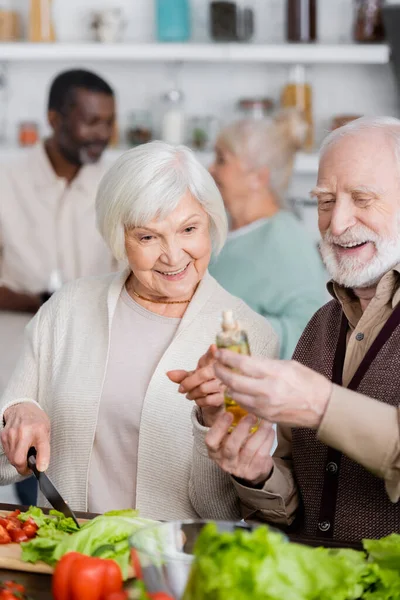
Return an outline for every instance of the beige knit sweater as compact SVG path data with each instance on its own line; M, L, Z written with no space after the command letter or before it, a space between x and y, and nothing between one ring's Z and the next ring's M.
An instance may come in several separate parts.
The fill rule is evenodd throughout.
M25 401L37 402L51 419L51 459L48 474L73 509L87 510L88 476L103 383L107 365L111 325L118 298L130 272L126 270L120 274L81 279L67 285L44 305L27 327L23 353L0 403L0 419L8 406ZM191 415L193 405L177 392L177 385L168 380L166 372L173 369L194 369L199 358L214 340L220 326L221 310L231 308L248 332L253 353L257 355L277 356L277 340L268 322L250 309L240 300L228 293L207 273L199 286L181 322L173 340L160 361L152 377L144 400L139 437L136 506L142 515L151 518L168 520L201 517L228 519L240 517L238 500L229 476L224 473L208 458L204 442L205 429ZM0 484L8 484L20 478L0 448ZM39 496L39 505L46 506L44 498ZM137 344L146 344L146 339L138 339Z

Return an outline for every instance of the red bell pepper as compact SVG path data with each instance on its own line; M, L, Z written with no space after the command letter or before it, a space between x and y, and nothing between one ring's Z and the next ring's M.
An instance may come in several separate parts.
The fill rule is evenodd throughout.
M87 556L74 552L70 552L63 556L56 566L52 583L52 589L54 600L106 600L108 596L112 593L121 591L123 587L122 573L116 561Z

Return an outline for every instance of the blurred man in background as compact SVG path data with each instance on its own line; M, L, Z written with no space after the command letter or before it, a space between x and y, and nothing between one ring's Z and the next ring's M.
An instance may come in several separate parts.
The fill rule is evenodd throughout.
M110 254L96 227L94 205L97 187L105 169L100 160L112 136L115 118L115 103L113 90L106 82L95 74L84 70L72 70L59 74L51 85L48 104L48 120L52 130L51 136L31 149L16 163L0 166L0 394L1 395L15 366L22 342L24 329L32 316L40 307L62 284L77 278L109 272L116 267ZM36 495L35 483L30 480L18 485L20 499L24 504L35 503Z

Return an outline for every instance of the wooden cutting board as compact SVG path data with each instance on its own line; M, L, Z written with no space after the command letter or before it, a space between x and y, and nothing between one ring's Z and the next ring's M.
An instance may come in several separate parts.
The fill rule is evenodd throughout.
M43 574L53 574L54 569L45 563L41 561L34 564L23 561L21 557L22 551L20 544L12 543L8 544L0 544L0 570L3 569ZM10 511L4 511L0 510L0 516L6 516L10 514ZM134 572L131 566L129 572L129 578L134 577ZM78 519L79 523L84 523L88 519Z

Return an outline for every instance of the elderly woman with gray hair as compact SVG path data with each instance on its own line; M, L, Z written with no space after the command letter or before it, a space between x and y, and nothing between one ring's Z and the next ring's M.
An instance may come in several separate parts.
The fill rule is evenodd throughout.
M1 428L0 481L4 486L29 474L26 459L30 446L36 447L38 467L49 474L72 508L97 512L127 507L137 507L143 516L166 520L199 516L230 518L239 516L238 501L231 478L209 459L204 439L207 429L199 421L209 421L207 414L213 407L192 414L192 405L180 395L171 369L196 370L198 359L205 354L220 327L221 311L231 308L248 332L253 353L272 358L277 354L277 339L268 322L222 288L207 272L212 252L218 254L225 241L227 226L223 202L211 175L199 164L190 150L154 141L124 154L107 173L100 185L97 200L98 227L117 260L127 262L127 268L118 274L82 279L67 285L44 305L28 326L23 353L0 403ZM251 445L269 443L274 431L266 421L251 439Z
M211 264L210 272L225 289L244 300L254 310L268 318L280 338L280 357L290 359L300 336L312 315L324 302L325 273L316 246L295 216L285 208L296 153L301 147L307 131L307 125L299 114L293 111L284 111L272 119L239 121L227 126L220 132L216 145L216 158L210 170L221 192L230 220L230 231L227 242L218 258Z

